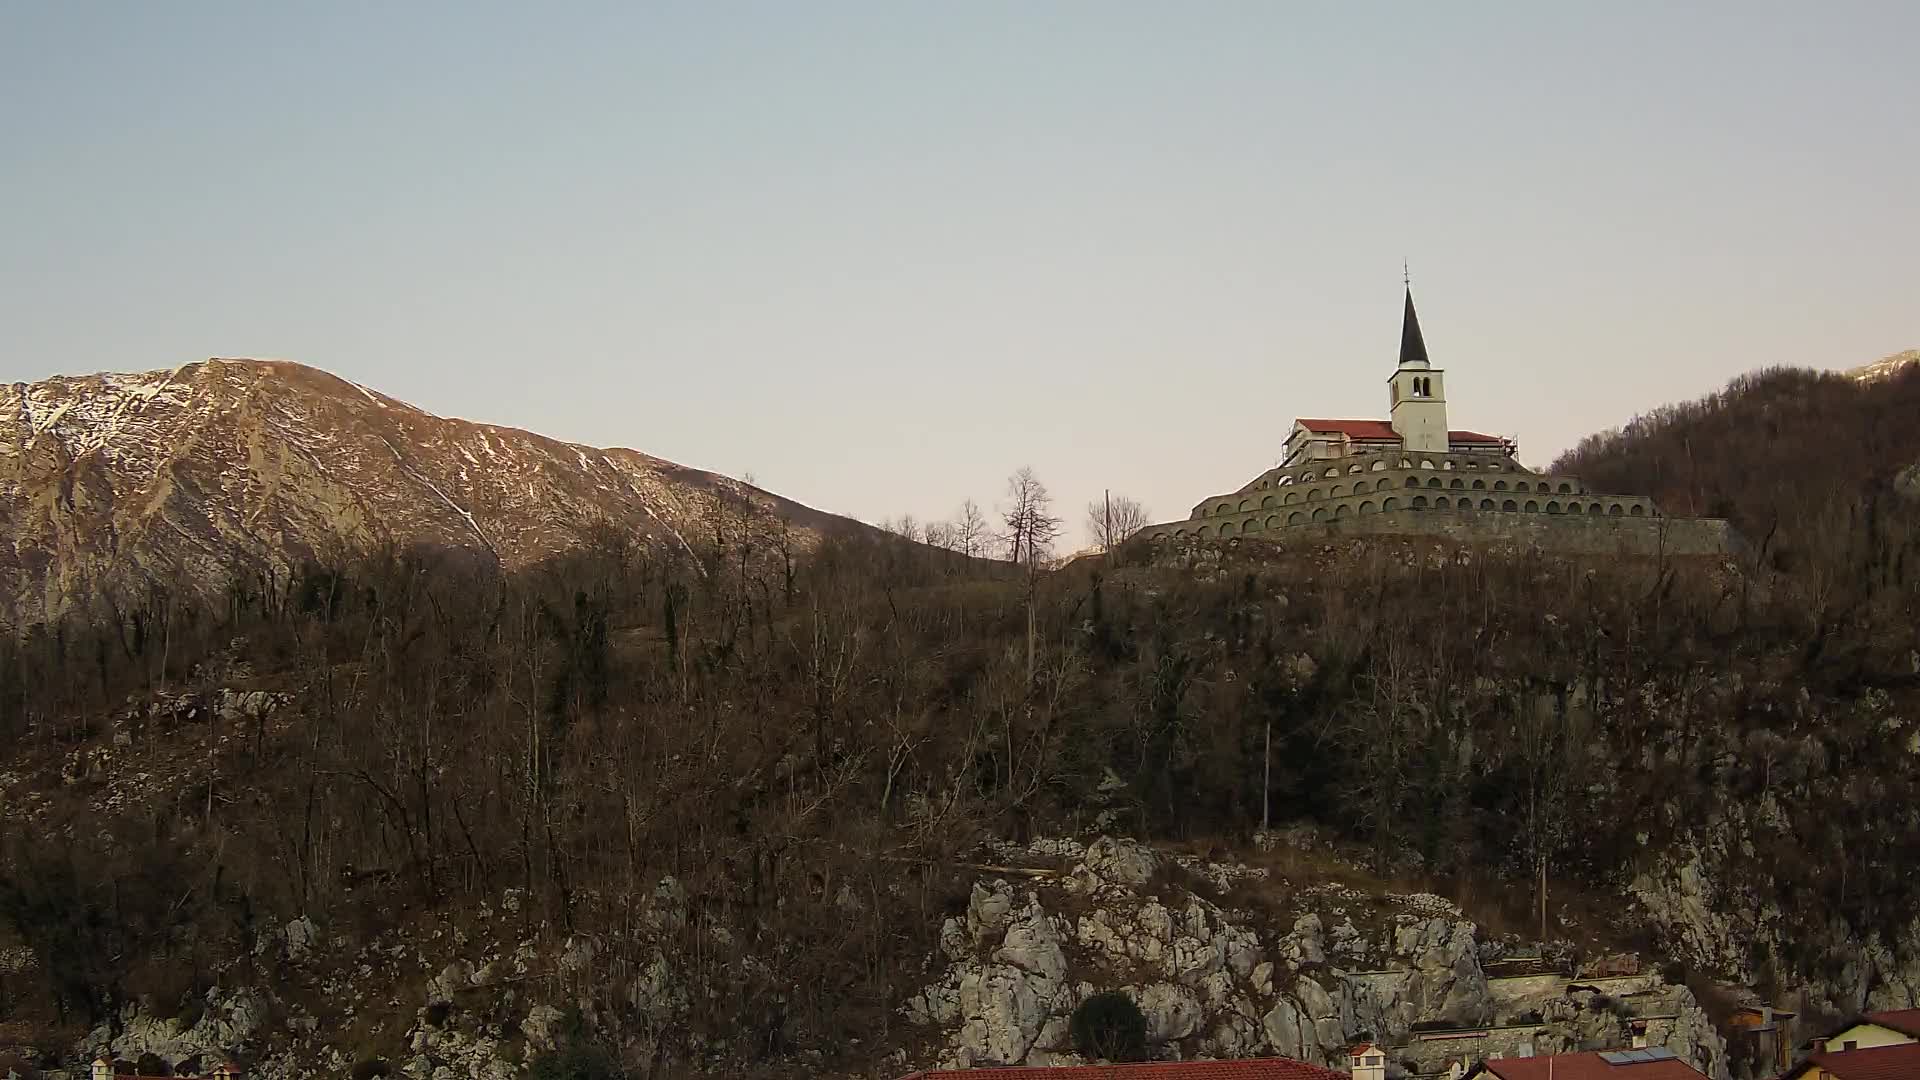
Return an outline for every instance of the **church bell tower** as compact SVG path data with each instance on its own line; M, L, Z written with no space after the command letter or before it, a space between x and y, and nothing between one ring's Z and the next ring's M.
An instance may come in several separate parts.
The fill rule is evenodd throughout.
M1409 286L1406 293L1399 364L1390 381L1391 401L1390 424L1407 452L1446 453L1450 446L1444 391L1444 372L1430 365Z

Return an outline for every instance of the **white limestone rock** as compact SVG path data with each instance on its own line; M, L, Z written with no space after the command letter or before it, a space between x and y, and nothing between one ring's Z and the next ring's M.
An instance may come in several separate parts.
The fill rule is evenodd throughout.
M1080 868L1099 881L1132 888L1144 884L1159 870L1163 860L1151 848L1129 839L1102 836L1089 845Z

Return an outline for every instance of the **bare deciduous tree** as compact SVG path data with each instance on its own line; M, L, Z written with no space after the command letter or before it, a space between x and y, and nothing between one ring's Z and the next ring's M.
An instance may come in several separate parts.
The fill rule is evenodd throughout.
M1003 538L1008 548L1009 560L1025 568L1025 604L1027 611L1026 657L1027 683L1031 687L1035 672L1035 612L1039 575L1043 560L1049 554L1061 530L1062 520L1051 513L1052 503L1050 495L1031 467L1023 466L1010 476L1008 482L1009 504L1002 513L1006 528Z
M1052 497L1031 467L1023 466L1009 477L1007 488L1009 503L1003 511L1004 531L1000 537L1006 545L1008 561L1033 569L1049 554L1061 531L1062 520L1051 513Z
M1127 496L1109 495L1087 505L1086 523L1090 534L1101 551L1111 551L1148 524L1148 511L1140 502Z
M959 518L954 522L953 533L955 550L970 558L979 557L984 553L988 536L988 523L978 504L969 498L963 502Z

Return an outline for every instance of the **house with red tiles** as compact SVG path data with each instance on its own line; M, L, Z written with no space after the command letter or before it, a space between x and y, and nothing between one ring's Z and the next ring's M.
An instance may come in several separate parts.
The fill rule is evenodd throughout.
M912 1073L901 1080L1354 1080L1381 1080L1384 1075L1384 1056L1375 1048L1368 1047L1380 1060L1380 1074L1348 1073L1286 1058L1276 1058L1028 1067L995 1067L958 1070L931 1070Z

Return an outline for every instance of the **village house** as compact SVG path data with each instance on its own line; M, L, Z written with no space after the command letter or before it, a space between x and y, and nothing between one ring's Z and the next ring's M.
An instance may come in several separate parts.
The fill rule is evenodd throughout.
M92 1062L89 1080L150 1080L136 1071L119 1071L113 1062L102 1057ZM206 1077L176 1075L169 1080L239 1080L244 1074L239 1065L229 1061L216 1066Z
M1861 1049L1814 1052L1809 1058L1782 1075L1782 1080L1913 1080L1920 1077L1920 1041Z
M1734 1010L1728 1022L1730 1048L1737 1042L1746 1042L1752 1049L1754 1059L1766 1063L1770 1069L1785 1071L1792 1063L1793 1041L1789 1034L1796 1013L1762 1005L1741 1005Z
M1920 1077L1920 1008L1869 1013L1850 1021L1830 1036L1813 1041L1809 1057L1781 1075L1783 1080L1912 1080Z
M1920 1008L1869 1013L1851 1022L1831 1036L1815 1041L1814 1050L1850 1051L1895 1045L1920 1043Z
M1644 1049L1489 1059L1465 1072L1461 1080L1623 1080L1705 1080L1704 1075L1662 1046Z
M910 1074L900 1080L1385 1080L1385 1057L1375 1048L1367 1047L1354 1050L1352 1074L1291 1059L1274 1058L1109 1064L1104 1063L1073 1066L1006 1067L922 1071Z

